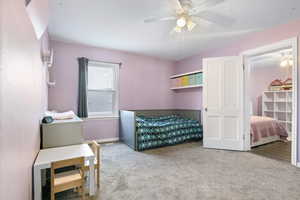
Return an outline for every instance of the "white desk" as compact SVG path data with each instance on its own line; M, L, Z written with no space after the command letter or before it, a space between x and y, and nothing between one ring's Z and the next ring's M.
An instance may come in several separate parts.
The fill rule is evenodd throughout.
M89 144L81 144L77 145L67 146L54 148L44 149L40 150L34 164L34 200L40 200L42 199L42 195L41 188L42 187L41 180L41 171L42 169L51 168L51 162L52 162L80 157L84 157L85 159L89 161L90 169L90 173L89 171L90 176L89 181L89 192L91 196L94 195L95 191L95 182L94 165L94 161L95 157L92 151L88 145Z

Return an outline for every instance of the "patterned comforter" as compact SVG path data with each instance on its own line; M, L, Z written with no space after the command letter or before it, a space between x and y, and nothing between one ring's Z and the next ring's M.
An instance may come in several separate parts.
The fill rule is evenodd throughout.
M139 151L152 148L172 145L182 143L191 140L198 140L202 138L202 132L203 134L202 127L198 121L184 118L174 115L169 116L153 117L147 117L141 116L137 117L136 121L137 121L136 125L138 148Z

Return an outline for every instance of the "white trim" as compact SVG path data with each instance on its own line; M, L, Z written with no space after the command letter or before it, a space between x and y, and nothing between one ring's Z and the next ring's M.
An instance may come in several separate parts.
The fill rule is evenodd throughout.
M196 74L197 73L201 73L204 71L200 70L196 70L198 71L186 72L188 73L179 74L171 76L170 75L170 79L172 79L180 77L187 75Z
M297 101L298 97L298 90L297 92L298 84L298 38L296 37L286 40L282 41L269 45L246 51L241 53L244 58L245 69L244 71L245 83L244 81L245 101L244 111L245 117L245 143L244 150L251 150L250 139L250 110L249 111L250 100L248 91L249 83L249 77L248 77L250 70L250 64L248 60L249 57L257 56L258 55L263 54L274 51L289 48L293 49L294 64L292 81L293 79L293 106L292 129L292 150L291 161L292 165L298 165L297 160L298 133L297 129L298 129L297 125L298 105Z
M269 53L275 50L279 50L293 47L295 42L296 42L297 45L297 37L293 38L292 38L285 40L281 41L268 45L267 45L253 49L248 50L241 53L242 56L255 56L267 53Z
M118 116L113 112L89 112L88 114L88 118L99 117L109 117Z
M296 164L297 165L295 166L300 168L300 162L297 162Z
M101 144L102 143L107 143L118 142L119 141L119 137L114 137L116 138L109 138L105 139L95 140L97 142ZM84 142L88 143L92 142L92 140L87 140Z

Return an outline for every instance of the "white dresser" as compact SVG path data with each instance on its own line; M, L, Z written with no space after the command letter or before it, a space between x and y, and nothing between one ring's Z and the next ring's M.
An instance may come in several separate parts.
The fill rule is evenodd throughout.
M41 144L41 148L47 148L65 146L70 145L79 144L83 143L84 139L83 138L83 120L76 116L76 117L72 119L62 120L54 120L54 122L47 124L42 124L42 133Z

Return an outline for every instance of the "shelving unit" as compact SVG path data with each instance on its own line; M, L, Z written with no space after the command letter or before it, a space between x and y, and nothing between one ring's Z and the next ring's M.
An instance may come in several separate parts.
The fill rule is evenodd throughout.
M170 89L173 90L185 89L190 88L199 88L203 87L202 82L202 77L203 79L202 72L203 74L202 70L198 70L196 71L189 72L187 73L179 74L171 76L170 77L172 83L170 84L172 85Z
M289 138L291 138L292 122L292 91L290 90L283 90L281 91L266 91L263 93L262 104L262 108L263 116L265 116L273 118L277 120L284 126L287 131L289 135Z

